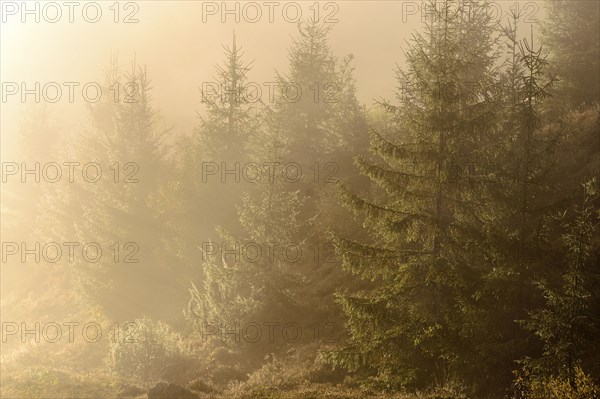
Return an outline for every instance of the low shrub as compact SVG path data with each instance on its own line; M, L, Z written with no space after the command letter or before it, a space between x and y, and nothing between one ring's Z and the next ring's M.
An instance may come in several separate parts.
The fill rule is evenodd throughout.
M161 380L173 381L180 383L187 383L186 377L194 366L195 361L186 351L181 343L181 337L170 329L168 325L161 322L155 322L146 318L135 321L136 329L131 343L123 340L111 341L109 358L108 362L110 371L120 377L129 378L145 386L149 386Z
M533 376L526 370L521 371L516 373L516 377L513 389L514 395L514 399L600 399L600 386L578 366L575 373L575 386L572 386L567 378L554 376L547 377L543 376Z

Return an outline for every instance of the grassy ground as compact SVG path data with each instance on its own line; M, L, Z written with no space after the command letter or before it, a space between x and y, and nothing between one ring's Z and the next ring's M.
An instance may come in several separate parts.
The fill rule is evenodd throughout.
M100 374L92 375L79 375L75 373L43 368L36 369L32 368L8 374L3 373L1 381L0 397L4 399L26 399L41 398L56 399L61 398L118 399L144 399L148 398L147 390L135 387L123 380L113 379L109 376ZM248 390L243 384L233 385L222 391L203 392L191 391L200 399L423 399L454 398L440 394L419 395L397 394L385 394L354 387L349 387L341 385L307 383L305 385L285 390L273 389L266 387L256 387ZM142 392L135 392L138 388Z

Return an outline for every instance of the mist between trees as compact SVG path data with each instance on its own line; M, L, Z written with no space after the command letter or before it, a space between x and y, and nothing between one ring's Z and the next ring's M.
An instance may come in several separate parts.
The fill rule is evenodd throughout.
M407 3L404 17L422 18L424 23L401 46L405 63L389 73L395 77L395 97L362 104L355 93L362 83L354 79L353 56L333 53L328 39L336 24L302 17L288 48L286 70L276 70L271 82L250 81L253 55L243 52L244 36L222 37L224 53L211 76L201 76L197 94L198 122L193 132L176 132L161 119L148 67L113 59L97 82L98 101L87 101L78 131L65 131L52 113L52 100L63 86L26 82L3 82L2 103L23 100L29 105L18 130L18 151L2 161L2 394L11 397L296 398L430 397L441 398L583 399L600 397L600 255L599 214L600 128L599 5L596 1L545 1L543 18L533 24L529 2L499 15L491 3L458 1L428 3L424 15ZM221 4L206 2L207 18L219 17ZM86 346L97 331L108 337ZM320 11L336 12L335 2Z

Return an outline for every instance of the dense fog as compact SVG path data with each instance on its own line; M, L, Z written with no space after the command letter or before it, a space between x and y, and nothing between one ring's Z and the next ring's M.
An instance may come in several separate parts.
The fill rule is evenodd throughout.
M422 1L215 2L199 1L0 2L1 210L0 318L2 331L0 393L1 398L361 398L600 399L600 186L600 3L596 1L540 1L428 0Z

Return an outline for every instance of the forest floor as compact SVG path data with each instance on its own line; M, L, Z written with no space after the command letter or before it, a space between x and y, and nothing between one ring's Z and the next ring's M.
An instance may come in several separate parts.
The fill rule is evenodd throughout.
M196 391L191 386L186 388L173 384L160 383L151 388L144 389L121 381L112 380L100 375L77 375L49 369L28 369L17 373L3 373L0 386L0 397L4 399L27 399L32 398L65 399L69 398L85 399L245 399L459 399L464 397L458 396L451 396L443 393L421 394L387 394L344 385L322 384L311 383L298 387L287 389L254 388L249 390L242 385L237 386L233 385L222 391L218 390L202 389L209 392Z

